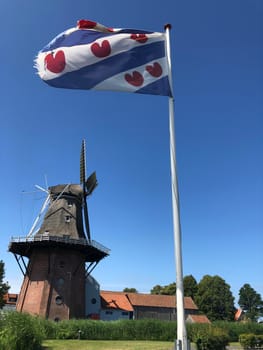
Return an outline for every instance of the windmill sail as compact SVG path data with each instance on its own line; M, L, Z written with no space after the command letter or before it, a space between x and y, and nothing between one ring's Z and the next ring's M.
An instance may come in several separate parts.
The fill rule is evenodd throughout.
M83 140L82 143L80 159L80 184L84 184L86 179L86 151L85 140Z

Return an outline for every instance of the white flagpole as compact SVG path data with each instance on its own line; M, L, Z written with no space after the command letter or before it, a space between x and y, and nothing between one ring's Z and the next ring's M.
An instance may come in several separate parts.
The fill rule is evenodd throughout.
M176 169L176 148L174 126L174 97L169 97L169 121L170 143L170 156L171 174L172 196L173 219L174 241L175 258L176 268L176 297L177 319L177 335L176 350L187 350L187 335L185 322L184 301L183 275L182 258L181 232L180 215L180 208L177 176ZM171 89L172 89L171 51L170 48L170 34L171 24L165 25L166 35L166 45L169 73L169 78Z

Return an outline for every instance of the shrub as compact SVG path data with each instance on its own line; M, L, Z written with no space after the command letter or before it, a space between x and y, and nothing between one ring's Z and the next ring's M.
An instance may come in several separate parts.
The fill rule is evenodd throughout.
M16 312L5 312L1 317L0 344L0 350L36 350L41 349L41 345L44 335L42 330L35 318L29 315Z
M209 325L203 325L199 324L201 325L196 325L197 327L192 328L191 341L192 341L196 344L197 348L197 350L224 350L228 344L229 342L229 338L227 332L219 328L214 327Z
M241 345L244 349L257 349L262 348L263 344L263 335L247 334L241 334L239 338L239 341Z
M260 335L261 333L263 336L263 324L261 324L253 322L232 322L216 321L218 322L213 322L213 326L220 328L224 330L228 333L231 342L238 342L239 340L239 336L242 334L248 334L248 333Z

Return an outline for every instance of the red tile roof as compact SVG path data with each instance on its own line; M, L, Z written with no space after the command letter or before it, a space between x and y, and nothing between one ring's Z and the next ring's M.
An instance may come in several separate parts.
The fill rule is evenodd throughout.
M241 308L237 310L234 317L235 321L241 320L240 319L242 315L243 311Z
M173 308L176 307L176 300L175 296L165 295L144 294L138 293L127 293L127 295L132 305L136 306L161 307ZM184 297L184 303L185 309L198 310L197 306L196 306L191 297Z
M175 296L165 295L159 295L136 293L115 292L107 291L101 291L102 308L109 308L120 309L128 311L133 311L133 306L157 307L170 308L176 308L176 300ZM198 310L197 306L196 306L191 297L184 297L184 305L186 309L191 310Z
M127 298L126 293L122 292L101 291L100 291L101 301L102 308L107 309L118 309L126 311L133 311L133 307L132 306Z
M207 316L203 315L188 315L187 320L193 323L211 323L209 319L208 320Z

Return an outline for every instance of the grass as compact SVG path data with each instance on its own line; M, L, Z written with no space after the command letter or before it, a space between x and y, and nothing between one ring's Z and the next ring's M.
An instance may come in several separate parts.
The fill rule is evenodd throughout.
M239 342L230 342L229 345L231 347L234 349L238 349L242 350L243 349Z
M43 350L105 350L167 350L173 350L175 345L173 342L149 341L110 341L88 340L47 340L43 342ZM235 343L230 343L228 348L238 350L238 349L242 350L241 344L237 342ZM196 349L196 347L192 344L190 349Z
M171 350L175 347L173 342L147 341L116 341L78 340L47 340L43 342L43 350Z

